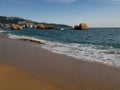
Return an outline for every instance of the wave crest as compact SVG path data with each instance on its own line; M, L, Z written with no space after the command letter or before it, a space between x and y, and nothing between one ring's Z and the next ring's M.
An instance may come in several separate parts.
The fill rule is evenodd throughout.
M8 34L8 37L12 39L18 39L24 41L28 41L40 44L44 44L44 41L42 40L37 39L33 37L21 36L16 35Z
M110 46L95 45L91 44L80 44L74 43L66 44L68 43L63 43L48 41L40 39L38 39L34 37L20 36L9 34L8 33L8 37L12 39L17 39L21 40L34 42L37 43L41 43L44 45L33 45L36 46L41 47L53 52L54 53L64 54L65 55L79 59L81 59L89 61L95 61L103 63L114 66L116 66L120 67L120 49L118 48L114 48Z

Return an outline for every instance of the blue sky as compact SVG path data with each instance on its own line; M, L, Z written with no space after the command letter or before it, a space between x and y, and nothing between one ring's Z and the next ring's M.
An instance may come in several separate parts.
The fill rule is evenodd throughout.
M73 26L76 24L83 23L83 22L87 23L90 27L120 27L120 0L0 0L0 15L7 16L13 16L20 17L24 18L41 22L55 23L71 25Z

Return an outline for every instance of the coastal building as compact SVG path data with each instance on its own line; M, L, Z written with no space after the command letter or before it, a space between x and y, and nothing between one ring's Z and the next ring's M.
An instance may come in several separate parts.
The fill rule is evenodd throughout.
M25 27L28 28L33 28L34 24L33 26L33 23L25 23Z
M23 21L19 21L18 23L19 25L23 25L27 22Z
M9 24L4 24L5 29L6 28L10 28L12 26Z
M29 27L30 28L32 29L34 25L32 24L30 24Z

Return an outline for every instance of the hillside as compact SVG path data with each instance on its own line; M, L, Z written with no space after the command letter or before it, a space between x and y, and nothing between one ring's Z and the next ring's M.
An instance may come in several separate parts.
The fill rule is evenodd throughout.
M28 23L33 25L42 24L52 26L59 28L72 29L72 27L67 25L61 24L45 23L42 23L34 21L21 18L17 17L12 17L0 16L0 23L3 24L11 24L9 25L14 24L23 24L21 25L25 24L29 24Z

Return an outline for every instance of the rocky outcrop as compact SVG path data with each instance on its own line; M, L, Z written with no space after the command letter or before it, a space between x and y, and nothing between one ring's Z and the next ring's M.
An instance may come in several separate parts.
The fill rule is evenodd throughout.
M87 24L83 23L82 23L78 25L75 25L74 28L76 30L88 30L88 28Z
M46 30L53 29L58 29L56 27L47 25L42 24L38 24L40 25L37 25L36 29L41 29L43 30L46 29L44 30L48 29Z
M12 24L11 29L14 30L22 30L24 28L21 26L16 24Z
M27 41L40 44L45 44L43 42L30 39L20 38L20 40L25 41Z
M41 24L37 25L36 29L45 29L45 25L44 24Z

